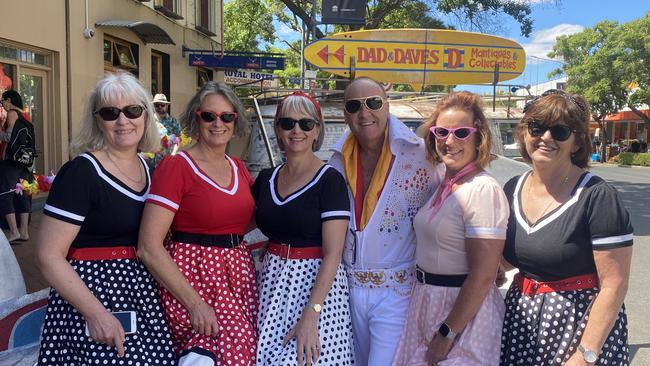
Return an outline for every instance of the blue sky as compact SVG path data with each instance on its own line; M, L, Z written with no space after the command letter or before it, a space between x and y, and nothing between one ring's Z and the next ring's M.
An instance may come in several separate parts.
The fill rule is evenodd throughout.
M536 4L532 5L533 31L530 37L526 38L520 35L519 26L513 19L505 16L504 33L497 35L513 39L523 46L527 54L527 62L525 72L519 77L506 82L523 85L540 83L548 80L548 72L562 65L556 62L539 60L533 57L545 58L554 45L557 36L581 32L584 28L591 27L603 20L617 21L623 23L639 18L650 10L650 0L564 0L557 4L555 0L533 0ZM492 94L492 86L473 86L460 86L456 89L461 89Z
M600 21L605 20L617 21L621 23L627 22L640 17L650 10L650 0L532 0L532 17L534 21L532 35L527 38L521 36L519 24L511 18L506 16L502 16L503 25L496 35L515 40L525 48L528 57L526 68L523 74L517 78L506 82L512 84L537 84L548 80L547 74L553 69L562 65L556 62L539 60L533 57L545 58L554 45L557 36L579 32L587 27L591 27ZM283 26L276 24L278 37L288 40L299 39L299 34ZM460 90L469 90L481 93L492 93L492 86L463 85L456 88ZM287 47L283 43L277 42L277 47Z

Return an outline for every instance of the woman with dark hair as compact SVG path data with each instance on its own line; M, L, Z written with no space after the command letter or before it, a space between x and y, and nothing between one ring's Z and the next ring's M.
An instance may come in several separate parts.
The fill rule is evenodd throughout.
M257 361L259 365L352 365L354 356L347 279L341 259L350 213L346 184L341 174L318 158L314 153L322 144L324 132L323 120L319 104L306 93L295 92L279 102L275 117L275 131L279 146L286 154L286 163L260 172L253 188L256 205L256 224L269 239L267 255L264 259L260 279L259 339Z
M145 199L149 191L150 181L144 160L138 156L138 151L154 149L159 142L150 95L131 73L108 74L98 82L91 94L81 121L81 129L71 146L72 154L76 157L62 166L55 179L43 210L43 217L37 237L37 256L41 271L51 286L41 339L38 365L175 365L175 358L168 329L165 323L154 279L136 256L139 225Z
M416 214L413 223L417 238L416 253L416 282L411 299L407 320L393 365L497 365L499 357L499 346L504 308L503 300L494 283L503 247L509 210L506 198L498 182L483 170L493 158L491 151L491 135L488 122L483 112L483 104L479 96L468 92L456 92L443 97L426 124L429 133L426 137L428 159L445 172L444 181L432 197Z
M250 188L253 181L243 162L226 154L226 148L232 137L245 134L249 123L243 106L232 90L221 82L207 82L190 101L181 118L184 130L196 143L188 149L164 158L155 170L153 186L147 200L141 227L138 255L161 284L161 294L166 317L171 329L175 350L180 357L179 365L254 365L257 340L256 316L258 303L253 258L242 240L253 217L254 203Z
M515 130L522 157L532 164L532 170L509 181L505 186L511 209L504 253L505 261L519 270L506 296L506 308L501 347L501 365L628 365L630 361L627 340L627 320L623 303L628 287L633 239L633 232L629 215L615 189L599 177L587 171L591 150L588 128L590 112L586 101L580 96L550 89L524 107L524 116Z
M6 141L3 160L0 161L0 192L7 192L15 187L21 178L31 182L33 177L30 171L34 156L34 130L32 124L23 117L23 102L19 93L13 90L4 91L0 100L7 114L4 131L0 131L0 140ZM9 230L7 240L13 244L29 240L28 223L31 210L31 198L26 195L7 193L0 196L0 213L6 220ZM20 221L18 225L17 216Z

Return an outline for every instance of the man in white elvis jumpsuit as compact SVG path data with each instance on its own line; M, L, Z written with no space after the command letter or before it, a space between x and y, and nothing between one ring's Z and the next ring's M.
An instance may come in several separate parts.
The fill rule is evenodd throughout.
M440 182L444 173L426 161L424 141L415 135L406 125L390 114L387 96L382 86L370 78L360 78L353 81L345 90L345 119L349 129L331 149L335 151L329 163L343 174L348 184L352 215L343 255L343 260L349 277L351 313L357 366L374 366L391 365L400 337L407 314L410 293L414 281L415 249L416 241L412 221L419 208L426 202Z

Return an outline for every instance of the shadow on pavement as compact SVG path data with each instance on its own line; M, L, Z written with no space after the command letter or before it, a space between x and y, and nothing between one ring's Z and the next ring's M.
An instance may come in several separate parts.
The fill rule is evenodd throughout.
M650 349L650 343L642 343L640 344L630 344L628 345L630 353L630 360L634 360L635 357L638 352L643 349Z
M620 181L610 180L609 183L614 185L619 191L626 207L630 213L634 230L634 234L637 236L650 236L650 226L646 224L650 221L650 210L646 209L650 206L650 184L636 183L632 183Z

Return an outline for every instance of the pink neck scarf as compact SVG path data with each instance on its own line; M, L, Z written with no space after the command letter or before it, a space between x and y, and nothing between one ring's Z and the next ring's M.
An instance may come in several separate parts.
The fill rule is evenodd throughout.
M435 215L436 215L441 208L445 200L450 196L452 192L452 188L455 183L468 174L473 172L477 170L476 166L473 162L468 164L459 171L454 176L450 177L445 176L444 182L438 188L431 203L430 207L431 211L429 216L428 223L430 223Z

